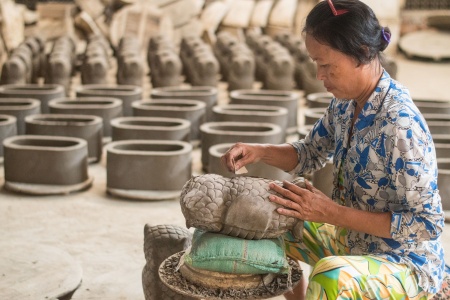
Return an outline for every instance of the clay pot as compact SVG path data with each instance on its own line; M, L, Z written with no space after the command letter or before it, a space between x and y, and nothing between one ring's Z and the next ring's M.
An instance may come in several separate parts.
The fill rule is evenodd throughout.
M188 143L180 141L172 141L154 140L150 141L140 140L115 141L106 145L107 157L107 191L112 195L131 199L146 200L157 200L170 199L179 197L182 186L191 178L191 171L192 159L191 154L192 150L192 146Z
M333 96L331 93L326 92L324 93L312 93L306 96L307 106L310 108L327 108L332 100Z
M209 148L209 156L208 173L212 173L221 175L229 178L237 176L249 176L266 178L276 180L291 180L295 177L282 170L272 166L259 162L245 166L249 173L239 174L235 174L227 170L222 164L221 157L234 143L225 143L223 144L218 144L214 145Z
M324 114L326 108L312 108L310 109L306 109L304 113L304 125L306 126L310 125L314 125Z
M159 117L174 118L178 118L187 120L191 122L190 141L195 144L198 144L200 140L200 125L204 123L205 117L206 104L204 102L196 100L170 99L151 99L144 101L136 101L132 103L133 111L133 116Z
M433 137L438 137L442 135L446 135L450 134L450 116L445 114L424 114L424 118L425 118L430 131Z
M306 126L301 126L299 127L297 132L299 136L299 139L304 139L312 128L313 128L313 125L304 125Z
M441 159L437 159L438 169L438 183L439 193L441 198L442 204L444 210L450 210L450 185L448 184L450 181L450 158L439 158Z
M49 102L50 113L59 114L71 114L92 115L101 117L103 121L103 137L111 137L111 128L110 121L115 118L122 116L122 102L120 99L104 97L87 97L85 98L74 98L76 99L66 98L55 99Z
M35 84L18 84L16 85L5 85L0 87L0 98L31 98L40 100L42 113L49 113L48 104L50 100L63 97L65 96L64 86L56 84L45 84L41 85Z
M190 122L185 119L153 117L119 117L121 118L116 118L111 121L112 131L112 141L125 140L161 140L184 141L189 142L190 132Z
M450 114L450 101L429 100L415 99L414 100L415 105L419 108L419 109L422 114Z
M123 112L123 116L132 116L132 110L131 103L136 100L142 100L142 88L137 86L127 85L111 85L92 84L88 85L82 85L76 89L76 97L104 97L117 98L122 100Z
M56 114L38 114L25 117L26 129L26 134L33 135L61 136L74 137L86 140L88 149L88 162L98 162L101 158L102 152L103 122L101 117L90 115L78 115Z
M5 139L12 136L16 136L17 134L17 121L16 117L9 115L0 115L0 162L4 161L3 160L3 156L4 152L2 144Z
M288 126L287 132L292 133L296 131L297 127L297 120L298 102L300 95L294 92L273 90L235 90L230 93L230 104L264 105L273 106L280 106L286 108L288 111Z
M171 99L188 99L201 101L205 103L206 107L206 112L205 116L207 121L213 120L212 111L212 107L217 104L217 99L218 91L216 88L207 86L194 86L192 87L168 87L156 88L151 91L151 98L156 99L166 98Z
M284 134L281 129L281 127L275 124L267 123L237 122L211 122L207 123L204 123L200 128L202 138L201 145L202 152L201 159L203 169L208 170L209 148L214 145L222 143L234 143L238 142L257 143L267 143L278 144L284 142Z
M23 99L17 98L0 98L0 114L14 115L17 119L17 134L22 135L20 134L25 134L25 117L30 115L39 114L40 112L40 101L36 99L32 99L24 98Z
M438 159L443 158L450 158L450 135L435 135L434 137L433 135L433 140L436 152L436 156Z
M64 194L85 189L92 184L92 179L88 175L88 159L87 142L81 138L28 135L9 137L4 142L4 150L5 188L11 191L22 193L39 195L54 194Z
M213 107L214 120L218 122L262 122L271 123L279 125L284 133L286 132L288 119L288 110L283 107L264 105L228 104L230 105L217 106Z

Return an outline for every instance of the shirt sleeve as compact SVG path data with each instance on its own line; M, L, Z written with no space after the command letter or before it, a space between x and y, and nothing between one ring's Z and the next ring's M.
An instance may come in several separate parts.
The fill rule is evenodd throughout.
M294 169L289 172L291 174L302 174L311 172L322 168L329 159L333 156L334 150L334 135L333 114L333 110L335 99L333 99L329 106L325 111L324 115L318 120L305 138L305 139L290 143L296 150L298 157L298 163Z
M390 164L391 164L392 178L395 184L398 202L392 204L393 211L391 222L391 235L393 239L404 242L434 240L438 238L442 232L444 225L444 218L437 183L437 166L434 146L432 139L423 119L416 116L409 120L413 120L411 126L405 127L396 127L393 137L393 146Z

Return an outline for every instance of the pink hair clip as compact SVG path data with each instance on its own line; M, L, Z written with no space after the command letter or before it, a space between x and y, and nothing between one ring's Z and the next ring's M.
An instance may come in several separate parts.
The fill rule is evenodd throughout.
M332 0L327 0L328 3L331 9L334 16L337 16L342 15L348 12L348 10L346 9L342 9L336 10L336 9L333 4Z

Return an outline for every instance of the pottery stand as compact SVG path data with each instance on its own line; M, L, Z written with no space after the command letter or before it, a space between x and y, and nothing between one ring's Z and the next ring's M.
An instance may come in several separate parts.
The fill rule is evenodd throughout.
M134 116L147 117L157 117L176 118L188 120L191 124L190 137L189 139L194 146L200 144L200 125L204 123L205 117L206 104L204 102L196 100L170 99L151 99L149 100L132 102L133 114Z
M0 98L31 98L40 100L42 113L49 113L49 109L48 104L50 100L63 97L65 96L64 86L56 84L45 84L41 85L35 84L13 84L11 85L6 85L0 86Z
M209 154L208 173L212 173L221 175L225 177L246 176L259 177L282 181L285 180L292 180L295 176L289 174L278 168L265 164L261 162L254 163L246 166L248 173L242 174L236 174L228 171L223 165L221 161L221 157L234 143L226 143L224 144L218 144L214 145L209 148Z
M102 97L117 98L122 100L123 112L123 116L132 116L132 110L131 103L136 100L142 100L142 88L137 86L129 85L116 85L91 84L87 85L83 85L76 88L76 97Z
M36 99L32 99L22 98L24 99L16 98L0 98L0 114L12 115L17 118L17 134L22 135L20 134L25 134L25 117L29 115L40 114L40 101Z
M88 159L87 142L83 139L68 137L63 137L26 135L10 137L4 140L4 154L5 188L11 191L28 194L39 195L64 194L82 190L91 186L93 179L88 176Z
M115 118L122 116L122 100L116 98L100 97L86 97L84 98L77 98L73 99L69 98L65 98L55 99L49 102L49 106L51 114L61 114L94 115L102 118L103 122L103 137L107 138L111 137L111 128L110 121Z
M90 115L78 115L56 114L38 114L25 117L26 129L26 134L31 135L63 136L80 138L87 141L88 151L88 161L92 163L100 161L102 154L103 121L101 117Z
M190 123L188 120L172 118L150 117L121 117L113 119L111 122L112 130L112 141L125 140L163 140L184 141L189 142L190 132Z
M203 169L208 171L209 148L214 145L224 143L234 143L238 142L255 143L268 143L279 144L284 142L284 134L281 129L281 127L275 124L267 123L237 122L209 122L202 125L200 129L202 134L201 151L201 160Z
M294 133L297 129L297 118L298 104L299 98L303 96L303 92L296 92L273 90L237 90L230 92L230 104L263 105L285 107L288 111L288 118L287 133Z
M106 145L107 159L107 192L114 196L131 199L142 200L156 200L173 199L179 197L182 188L186 181L190 179L192 172L192 147L189 143L178 141L150 140L127 140L112 142Z
M4 149L3 142L6 138L17 135L17 124L16 126L17 121L16 117L9 115L0 115L0 163L3 162L4 153Z

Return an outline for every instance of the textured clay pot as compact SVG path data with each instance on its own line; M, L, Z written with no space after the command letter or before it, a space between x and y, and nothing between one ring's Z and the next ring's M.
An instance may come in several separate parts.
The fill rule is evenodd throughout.
M78 115L56 114L38 114L25 117L26 129L26 134L31 135L63 136L80 138L87 141L88 153L88 162L98 162L101 158L102 152L103 122L101 117L90 115Z
M282 129L283 132L286 132L288 118L287 120L288 113L287 109L283 107L264 105L229 104L227 105L217 106L213 107L214 120L217 122L256 122L271 123L279 125Z
M189 142L190 132L190 122L185 119L153 117L121 117L113 119L111 122L112 130L112 141L127 140L160 140L183 141Z
M217 88L206 86L193 86L191 87L170 87L156 88L151 91L151 98L156 99L164 98L173 99L189 99L201 101L206 104L206 121L210 121L213 120L212 111L212 107L216 105L217 103L218 92Z
M245 166L249 173L239 174L235 174L227 170L222 164L221 157L234 143L226 143L224 144L218 144L214 145L209 148L209 156L208 173L212 173L221 175L225 177L245 176L249 176L266 178L276 180L291 180L295 177L282 170L272 166L259 162Z
M40 114L40 101L36 99L32 99L24 98L23 99L17 98L0 98L0 114L12 115L17 118L17 134L22 135L20 134L25 134L25 117L29 115Z
M88 176L88 158L87 143L84 139L70 137L54 136L23 135L7 138L4 142L4 150L5 188L12 191L22 193L39 195L58 194L66 194L88 188L92 183L93 179Z
M333 96L331 93L325 92L323 93L313 93L306 96L307 106L310 108L327 108L329 105Z
M206 105L204 102L196 100L170 99L152 99L150 100L132 102L133 112L133 116L159 117L174 118L178 118L187 120L191 122L190 141L194 144L198 144L200 140L200 125L204 123L205 117Z
M3 146L2 144L5 139L12 136L16 136L17 134L17 121L16 117L9 115L0 115L0 162L2 162L4 153Z
M450 184L449 186L450 178L450 158L442 158L437 160L438 168L438 183L439 193L441 198L442 204L444 210L450 210Z
M68 98L53 99L49 104L50 112L56 114L71 114L92 115L101 117L103 121L103 137L111 137L111 128L110 121L115 118L122 116L122 102L120 99L103 97L87 97L85 98L78 98L74 99Z
M154 140L150 141L140 140L115 141L106 145L107 161L107 192L115 196L132 199L145 200L156 200L171 199L179 197L182 187L190 178L192 173L191 169L192 163L192 147L189 143L178 141L172 141Z
M297 117L299 94L294 92L273 90L235 90L230 93L230 104L237 104L260 105L277 106L286 108L288 111L288 125L287 133L294 133L297 129Z
M284 134L281 129L281 127L275 124L267 123L237 122L208 122L210 123L205 123L200 127L202 139L201 144L201 161L204 170L208 170L209 148L214 145L224 143L234 143L238 142L257 143L267 143L278 144L284 142Z
M63 97L65 96L64 86L56 84L45 84L41 85L35 84L16 84L14 85L5 85L0 87L0 98L31 98L40 100L42 113L49 113L48 104L50 100Z
M307 126L309 125L313 125L323 116L326 109L327 108L321 107L323 108L316 108L306 109L304 112L304 125Z
M142 100L142 88L137 86L129 85L110 85L93 84L89 85L82 85L76 89L76 97L108 97L122 99L123 113L124 116L132 116L132 110L131 103L136 100Z

